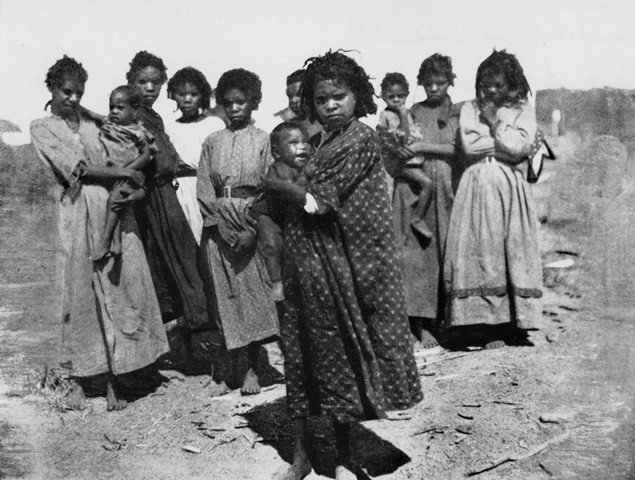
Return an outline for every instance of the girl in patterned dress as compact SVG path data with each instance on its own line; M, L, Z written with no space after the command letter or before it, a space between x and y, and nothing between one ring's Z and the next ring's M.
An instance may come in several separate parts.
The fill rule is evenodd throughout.
M542 278L537 213L529 185L518 167L532 152L537 130L535 111L526 99L530 90L522 68L515 56L503 50L493 52L478 68L476 82L476 99L465 103L460 113L460 132L464 151L472 165L467 168L460 182L448 231L444 269L445 286L448 298L448 315L445 327L454 327L449 332L449 338L458 348L480 343L487 348L498 348L506 344L528 344L527 330L537 328L541 315Z
M420 384L410 345L402 282L396 258L395 244L385 171L381 159L379 142L373 129L359 122L357 118L376 112L373 88L366 73L354 60L339 52L329 53L308 61L303 96L313 119L318 119L325 129L314 157L315 167L306 187L292 185L296 207L284 233L283 279L286 298L281 319L281 339L285 362L288 410L296 425L294 462L276 474L276 479L302 479L311 472L311 466L305 447L308 415L328 414L333 421L338 455L335 472L337 480L355 478L355 469L350 449L350 425L353 421L384 418L387 410L406 409L423 399Z

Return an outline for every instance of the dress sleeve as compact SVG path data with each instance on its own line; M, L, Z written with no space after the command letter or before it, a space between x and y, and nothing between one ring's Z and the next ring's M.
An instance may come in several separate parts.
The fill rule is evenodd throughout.
M461 138L465 155L476 157L483 157L489 155L493 155L495 150L494 145L494 139L491 135L489 126L480 121L480 112L475 101L465 103L461 110L460 118L459 122Z
M211 176L212 169L211 164L213 156L213 144L209 137L202 145L201 155L197 175L197 196L199 205L203 219L203 226L206 227L217 225L221 222L217 211L216 202L217 199L214 187L212 183Z
M522 159L529 154L536 136L537 128L536 117L533 107L527 102L522 102L517 107L511 108L504 107L498 110L497 115L497 121L493 128L496 157L508 160L517 160Z

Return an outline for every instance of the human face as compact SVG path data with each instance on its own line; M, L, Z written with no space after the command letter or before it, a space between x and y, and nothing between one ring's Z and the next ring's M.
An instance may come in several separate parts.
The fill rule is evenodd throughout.
M243 128L248 125L251 119L251 115L254 108L251 99L241 90L234 88L226 92L222 99L222 105L227 116L230 122L231 127L235 129L239 128Z
M307 163L310 157L311 148L308 142L308 136L300 129L295 128L284 131L281 136L277 145L272 148L274 157L291 167L297 170L301 170Z
M52 95L51 102L51 112L64 118L67 118L75 114L80 104L84 91L84 83L72 76L66 75L60 85L49 89Z
M407 89L404 88L404 86L397 84L389 85L388 88L382 91L382 98L387 105L389 110L397 111L405 105L406 100L409 93Z
M109 109L109 120L114 123L120 125L129 125L134 122L134 110L130 103L129 96L122 92L115 92L110 96Z
M434 106L440 104L446 96L450 85L448 78L444 75L430 75L425 78L422 84L427 97L428 103Z
M301 95L300 97L301 82L295 82L287 86L286 90L286 94L288 98L288 106L291 111L299 118L304 118L304 113L301 108Z
M193 119L198 117L203 97L198 87L191 83L188 82L178 85L173 94L178 108L181 111L183 119Z
M164 82L164 78L162 72L156 68L151 66L147 66L137 72L130 84L138 93L141 96L143 105L150 107L155 103L159 95Z
M510 90L507 80L502 73L486 73L481 80L479 87L479 96L481 101L490 102L500 107L507 100Z
M317 83L315 87L314 100L314 106L320 120L326 131L331 131L342 127L348 123L354 116L356 101L354 94L347 86L335 82L331 80L322 80Z

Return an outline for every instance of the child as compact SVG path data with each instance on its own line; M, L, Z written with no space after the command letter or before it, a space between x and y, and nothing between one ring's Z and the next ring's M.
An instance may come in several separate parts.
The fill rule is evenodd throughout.
M309 60L302 96L310 111L310 119L319 119L325 131L314 157L315 171L311 173L307 186L291 185L296 192L289 201L296 214L290 216L284 230L284 276L285 301L282 305L281 341L285 358L285 376L287 387L287 408L295 423L295 447L293 463L276 474L276 480L302 479L310 473L311 465L306 450L307 419L309 415L327 414L333 422L337 451L336 480L355 478L356 466L351 462L350 424L354 421L386 417L386 411L409 408L422 399L421 387L409 341L402 281L396 257L394 234L379 143L375 132L359 121L359 117L375 113L374 90L365 72L354 60L339 52L329 53Z
M444 281L448 299L448 316L445 327L454 327L447 332L450 342L458 348L477 344L489 349L506 345L530 345L526 331L538 327L541 317L542 276L537 214L531 191L518 165L531 155L537 131L535 112L527 99L530 89L522 68L515 56L503 50L493 52L478 68L476 82L476 98L464 104L460 114L461 141L470 164L461 178L448 229L444 269Z
M272 298L277 302L284 300L284 296L282 280L282 230L285 222L284 215L286 202L284 198L284 192L279 189L276 193L276 184L281 182L305 185L307 181L306 176L302 173L309 161L311 148L309 144L308 135L301 125L289 122L283 122L274 128L270 136L271 151L275 160L264 179L266 187L264 196L254 203L251 210L251 215L257 219L258 240L262 251L269 276L272 283Z
M134 112L140 103L140 98L131 87L124 85L113 90L110 96L109 107L110 112L107 120L101 125L100 140L104 147L107 158L106 165L112 167L127 168L140 171L149 164L156 149L153 136L142 126L136 121ZM119 181L115 183L108 199L105 227L96 247L93 261L100 262L110 254L121 255L121 230L115 236L115 230L119 223L122 201L138 200L145 197L143 186L146 178L139 171L139 177L134 181Z
M278 323L275 305L271 298L271 288L263 282L267 275L263 259L256 247L257 237L254 219L247 214L255 198L257 189L272 162L268 134L253 125L251 112L259 106L261 98L261 81L257 75L243 69L235 69L224 73L219 80L216 90L217 101L223 106L230 122L228 127L209 136L203 144L197 179L197 191L204 227L201 245L205 250L212 275L219 319L226 349L235 352L239 358L247 356L248 364L245 372L241 372L241 393L246 395L259 393L260 387L256 370L260 344L265 339L278 334ZM222 371L216 369L213 376L215 382L212 394L221 394L229 391ZM216 367L226 367L217 357Z
M409 85L402 73L388 73L382 81L381 86L382 91L381 95L388 107L380 113L377 129L385 149L384 161L388 173L395 179L400 178L412 182L419 191L419 196L417 202L418 221L411 224L412 228L426 239L432 238L432 232L423 219L424 215L430 204L432 191L432 180L423 172L424 155L415 156L404 162L395 153L403 147L407 147L423 139L421 132L417 127L409 111L405 106L405 102L409 94Z
M274 115L285 122L291 122L300 124L306 131L310 140L323 129L317 121L311 121L308 117L308 112L306 106L302 105L301 100L301 91L305 73L303 69L295 71L288 76L286 80L286 93L288 100L288 107Z

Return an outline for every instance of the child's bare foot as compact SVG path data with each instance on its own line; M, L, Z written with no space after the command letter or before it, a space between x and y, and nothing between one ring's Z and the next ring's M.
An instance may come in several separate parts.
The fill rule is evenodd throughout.
M274 282L272 286L272 298L275 302L279 302L284 300L285 299L284 295L283 284L280 280L280 282Z
M71 379L69 382L70 386L69 390L65 393L63 402L65 406L73 410L81 410L85 409L87 405L86 400L85 394L83 388L75 380Z
M127 405L127 401L120 398L117 392L113 381L109 380L107 384L106 390L107 408L108 411L116 411L123 410Z
M311 473L312 469L309 459L305 455L305 457L295 459L293 464L283 466L273 475L272 480L302 480Z
M246 372L243 384L240 390L242 395L254 395L260 393L261 389L258 379L257 375L253 368L251 368Z
M439 346L439 344L435 337L426 329L421 329L421 345L423 349L431 349Z
M230 392L230 389L224 381L219 382L212 380L210 387L208 391L211 397L216 397L224 395Z
M485 344L483 348L486 350L491 350L503 348L506 344L503 340L494 340Z

